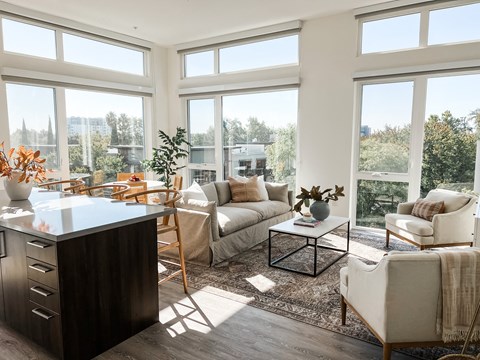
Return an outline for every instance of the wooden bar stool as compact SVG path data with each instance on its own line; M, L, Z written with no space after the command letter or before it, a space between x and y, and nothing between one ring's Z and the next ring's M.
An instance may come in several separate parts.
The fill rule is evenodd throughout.
M170 224L170 214L157 219L157 252L160 254L170 249L177 248L179 256L179 263L162 259L162 262L164 262L181 268L157 282L160 284L171 279L180 274L182 275L183 285L186 294L188 291L188 286L186 274L186 269L182 243L182 240L179 223L178 213L176 211L173 215L173 224ZM176 208L175 203L183 196L178 190L165 189L154 189L127 195L126 194L125 199L135 198L138 203L143 196L147 196L150 194L157 194L163 205L167 207ZM160 240L161 235L174 230L176 234L176 241L170 243Z

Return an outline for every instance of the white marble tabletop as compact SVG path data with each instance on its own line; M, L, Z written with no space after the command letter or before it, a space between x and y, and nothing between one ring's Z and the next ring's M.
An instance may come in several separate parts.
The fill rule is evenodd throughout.
M0 226L56 241L64 240L143 221L174 213L177 210L159 205L147 205L104 198L81 195L74 195L69 193L44 190L34 188L28 200L22 201L11 201L4 190L0 190Z

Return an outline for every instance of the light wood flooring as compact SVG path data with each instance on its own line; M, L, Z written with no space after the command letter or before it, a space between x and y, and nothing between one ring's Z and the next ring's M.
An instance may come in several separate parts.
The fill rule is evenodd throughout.
M159 290L160 306L160 322L98 356L97 360L117 360L121 359L138 360L176 359L183 360L247 359L251 360L282 359L288 360L301 359L338 359L345 360L382 359L382 349L376 346L245 305L241 302L228 299L208 292L191 289L187 297L183 292L183 286L170 282L161 285ZM48 360L53 359L32 342L0 323L0 360L20 360L29 359ZM391 360L407 360L415 358L394 352Z

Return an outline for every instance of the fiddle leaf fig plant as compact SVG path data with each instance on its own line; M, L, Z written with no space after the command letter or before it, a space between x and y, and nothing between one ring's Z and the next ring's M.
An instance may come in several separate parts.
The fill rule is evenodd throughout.
M179 165L176 161L187 157L189 153L189 147L191 146L187 139L186 129L179 127L177 127L175 136L171 137L161 130L159 130L159 137L163 144L158 148L153 148L153 156L151 160L147 159L141 162L146 171L152 171L158 175L159 175L159 180L164 182L167 189L171 188L172 185L171 176L175 175L177 171L185 167L185 165Z
M323 201L327 203L331 200L336 201L341 197L345 197L344 190L344 186L339 186L335 185L335 189L334 193L332 188L328 188L322 191L321 192L320 186L312 186L311 190L309 191L302 187L301 188L301 193L295 197L300 200L295 204L294 209L296 211L303 215L301 211L303 205L305 204L306 208L310 206L310 200L319 201Z

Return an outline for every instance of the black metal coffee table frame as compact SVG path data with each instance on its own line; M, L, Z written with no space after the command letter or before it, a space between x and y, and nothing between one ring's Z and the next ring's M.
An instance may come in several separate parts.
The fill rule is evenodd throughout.
M328 218L317 227L315 228L304 227L299 225L292 225L295 218L269 228L269 235L268 256L269 266L297 273L308 275L314 277L319 275L340 259L348 254L349 250L350 230L350 221L348 218L332 217ZM300 247L276 259L272 259L271 248L272 250L272 233L287 234L306 239L306 243ZM308 247L314 248L314 261L313 272L309 272L297 270L282 266L278 263ZM346 249L336 248L317 244L318 240L325 235L346 224L347 230ZM340 253L317 270L318 248L332 250ZM315 243L310 243L311 239ZM329 221L329 219L334 221Z

